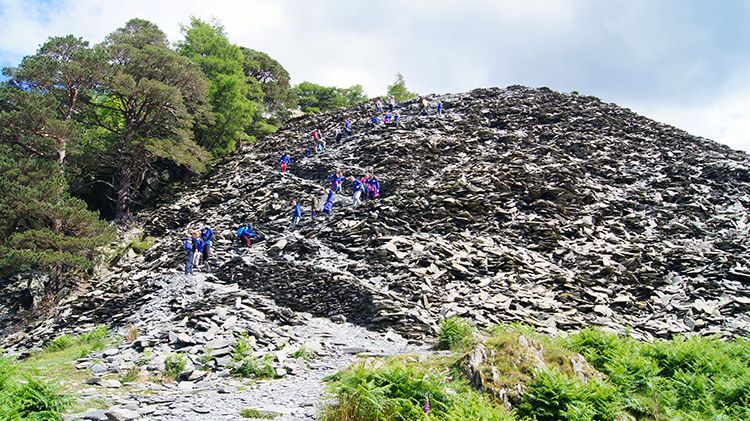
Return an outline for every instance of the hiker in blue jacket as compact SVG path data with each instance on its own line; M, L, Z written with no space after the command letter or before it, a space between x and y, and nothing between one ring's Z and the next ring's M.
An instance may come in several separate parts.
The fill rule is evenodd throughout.
M439 100L437 106L437 115L442 115L443 109L443 104L442 100Z
M347 138L348 137L352 134L352 128L351 123L349 120L345 120L344 123L344 128L345 126L344 133Z
M338 193L341 193L342 184L344 179L341 170L337 168L334 173L331 177L329 181L332 185L334 190Z
M187 253L187 260L185 270L185 274L193 274L193 266L194 258L196 253L198 242L198 231L194 231L191 237L186 240L185 243L184 248Z
M201 235L200 239L202 240L203 244L203 261L207 269L207 270L211 270L208 262L210 254L211 240L213 235L213 231L208 227L204 227L201 231Z
M301 209L298 203L294 200L292 201L293 209L293 219L292 228L294 228L300 219L302 214Z
M348 180L352 182L353 194L353 199L352 206L355 207L361 203L360 198L365 188L363 184L360 180L354 178L354 176L350 176Z
M374 174L370 174L366 181L367 192L368 196L368 200L373 200L379 196L380 184L378 178Z
M258 234L254 233L253 230L252 223L248 223L242 227L238 230L237 234L240 239L242 244L246 246L250 246L250 237L258 237Z
M194 237L193 243L195 247L194 257L193 264L193 268L196 269L201 270L199 267L200 259L202 255L204 248L204 244L200 236L200 232L196 231L197 236Z
M282 172L286 171L287 167L287 164L291 164L291 161L289 156L285 153L281 156L279 163L280 161L281 166L281 170Z
M375 128L379 121L377 116L373 116L371 120L371 128Z
M323 208L323 211L329 215L333 214L332 213L332 209L334 206L333 198L334 194L332 190L330 189L326 189L327 197L326 201Z

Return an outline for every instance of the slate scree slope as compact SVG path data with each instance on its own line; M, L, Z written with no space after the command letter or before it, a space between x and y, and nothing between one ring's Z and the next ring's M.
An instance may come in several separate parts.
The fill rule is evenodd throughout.
M71 294L52 322L26 330L35 339L54 328L56 335L81 323L124 323L136 312L140 298L153 293L152 279L184 267L181 244L190 231L209 225L215 232L212 267L217 280L272 299L279 307L342 318L379 329L394 329L409 339L429 337L440 319L458 314L482 325L522 320L547 333L600 325L644 339L682 334L746 335L750 330L750 258L749 254L750 160L747 154L654 121L593 97L514 86L427 97L433 105L442 98L445 114L421 116L418 99L398 104L402 122L369 128L374 109L370 103L294 120L272 135L239 151L213 167L208 177L164 195L156 207L138 214L146 232L159 242L142 254L126 256L92 283L99 292ZM328 180L336 168L358 178L375 172L382 185L380 198L352 208L350 183L344 182L344 194L336 194L333 214L310 219L310 194L324 198ZM250 221L263 237L247 249L235 246L236 229ZM303 148L315 149L311 134L317 127L327 136L327 148L305 159ZM345 120L352 121L355 134L336 144L331 131ZM302 203L303 221L291 229L292 199ZM282 174L277 163L282 153L289 153L293 164Z

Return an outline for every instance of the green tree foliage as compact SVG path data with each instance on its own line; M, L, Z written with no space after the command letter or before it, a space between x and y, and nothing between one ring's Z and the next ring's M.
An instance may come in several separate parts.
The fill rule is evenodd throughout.
M273 122L281 122L288 117L288 110L297 107L297 98L290 84L290 75L280 63L265 53L244 47L240 47L245 59L244 62L244 71L246 75L252 78L259 83L264 94L263 101L264 110Z
M50 275L50 281L45 287L47 295L55 294L63 284L63 273L68 272L80 272L90 269L97 247L111 240L113 233L106 223L98 219L98 214L88 211L84 202L69 196L64 188L65 182L56 164L38 161L28 158L17 160L8 154L0 158L0 271L6 272L34 268L40 268Z
M177 44L177 49L180 54L195 61L210 81L209 97L213 112L213 120L203 120L201 126L196 131L196 142L217 156L222 156L236 149L238 142L247 139L245 128L252 122L264 94L259 84L244 72L245 57L239 46L230 43L220 23L214 22L208 23L192 16L190 26L182 26L182 31L185 35L185 40Z
M94 89L103 64L102 57L90 48L87 41L69 35L65 37L50 37L45 44L41 46L35 55L25 57L17 68L4 68L3 74L13 78L0 89L0 141L20 146L26 152L42 158L54 160L62 165L65 159L69 143L76 138L78 127L73 118L80 103L79 99Z
M403 76L399 71L396 75L396 80L394 84L387 87L387 92L388 96L394 96L397 101L403 101L408 100L414 98L418 96L418 94L407 90Z
M100 46L110 65L99 84L101 95L92 99L91 104L95 110L88 115L88 122L98 130L89 141L85 155L90 158L89 165L113 169L117 175L111 186L117 192L115 219L125 221L131 220L130 208L133 199L146 176L150 164L160 158L167 159L196 172L202 171L208 158L204 150L194 142L192 129L196 115L205 115L210 112L207 103L208 81L195 63L170 48L165 34L153 23L140 19L132 19L123 27L108 35Z
M360 102L367 100L361 85L354 85L349 88L326 87L305 81L294 87L299 106L302 111L308 113L319 113L329 111L338 108L354 105Z

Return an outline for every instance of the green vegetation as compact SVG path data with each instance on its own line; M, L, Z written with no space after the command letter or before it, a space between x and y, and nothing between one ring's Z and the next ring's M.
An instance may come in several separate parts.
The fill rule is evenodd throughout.
M252 122L257 110L256 103L263 94L258 84L251 81L244 71L243 66L245 59L240 47L230 43L222 25L217 22L207 23L192 16L190 26L182 26L182 31L185 35L185 40L176 46L179 53L197 63L210 82L208 95L212 110L211 114L203 114L199 119L199 124L196 130L196 142L217 156L222 156L235 150L238 142L249 139L244 130Z
M396 75L396 82L392 85L388 85L387 90L387 96L393 96L398 101L405 101L414 98L418 96L418 94L410 91L406 88L405 81L403 76L399 71Z
M56 294L64 285L64 273L79 274L91 269L97 248L111 240L115 233L94 213L86 210L86 205L81 200L70 197L65 189L66 183L59 171L58 164L26 158L15 159L10 155L0 158L0 274L33 268L40 268L50 276L45 288L46 296Z
M361 85L354 85L349 88L326 87L305 81L293 88L296 95L300 109L304 112L314 114L329 111L337 108L355 105L363 101L368 100Z
M451 349L461 345L470 345L475 330L468 320L457 317L452 317L447 319L442 320L439 325L438 338L438 342L437 347L444 350Z
M172 354L167 357L165 363L164 377L174 380L177 379L180 374L185 370L187 362L185 356L182 354Z
M597 329L587 329L564 339L542 335L525 325L499 326L472 336L469 322L454 318L441 323L440 340L452 344L450 356L403 356L385 361L364 361L332 377L331 391L335 399L321 411L324 420L410 420L422 419L449 420L458 419L551 421L556 420L750 420L750 343L745 338L726 342L718 338L680 338L648 344ZM430 414L425 414L425 395L430 399ZM513 413L504 410L506 403L514 408ZM486 393L477 395L477 386Z
M245 418L258 419L273 419L281 415L280 414L272 413L266 413L254 408L247 408L240 410L239 415Z
M272 365L274 357L270 353L263 356L245 356L239 360L235 360L231 365L232 373L237 376L241 377L261 379L268 379L277 377L276 371Z
M295 359L302 358L307 361L311 361L317 357L317 353L315 351L304 346L303 346L289 355Z
M46 379L64 381L68 384L81 384L90 374L85 371L75 369L76 359L87 354L92 350L99 350L111 345L112 341L106 326L99 326L91 332L78 336L62 335L47 346L45 350L21 362L8 358L0 358L0 419L12 421L41 420L62 420L61 413L72 407L74 403L55 382ZM44 370L44 378L39 374Z

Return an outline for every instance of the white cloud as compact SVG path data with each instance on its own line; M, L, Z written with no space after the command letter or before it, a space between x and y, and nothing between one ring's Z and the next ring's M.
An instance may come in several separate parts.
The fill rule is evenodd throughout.
M744 139L750 121L747 100L750 38L746 29L750 24L750 2L705 3L676 0L609 0L519 0L425 0L365 2L346 0L132 0L115 2L99 0L0 0L0 66L16 65L24 55L32 54L49 36L75 35L96 43L134 16L155 22L173 42L181 39L179 24L189 24L191 14L205 20L215 17L223 24L231 42L268 53L290 72L293 84L306 80L323 85L345 87L360 83L369 95L383 94L401 71L410 90L422 93L464 92L475 88L518 84L595 95L603 100L638 109L641 114L747 151L750 147Z

